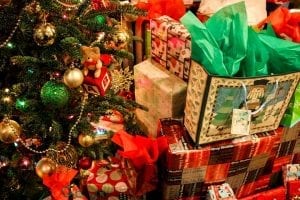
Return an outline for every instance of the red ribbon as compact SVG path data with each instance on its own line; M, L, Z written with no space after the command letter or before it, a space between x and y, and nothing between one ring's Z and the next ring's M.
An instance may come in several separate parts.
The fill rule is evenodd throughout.
M168 146L167 144L167 140L165 137L161 137L154 139L149 138L140 136L133 136L127 133L123 129L112 136L112 141L122 147L124 151L117 151L121 156L128 159L132 161L132 163L138 174L137 181L136 195L141 195L152 190L156 189L157 184L158 180L157 177L157 173L156 162L162 153L167 150Z
M149 11L148 12L147 18L150 19L152 19L163 15L167 15L171 17L176 20L178 20L185 14L186 10L184 4L182 0L174 0L171 2L168 0L149 0L148 3L139 2L137 5L138 8L145 10Z
M50 189L53 200L68 200L69 198L70 192L69 187L70 183L77 173L77 170L72 169L64 166L58 166L55 172L52 174L48 176L47 175L43 177L43 184L47 186Z
M282 7L278 7L275 11L271 12L267 19L258 25L260 26L265 24L266 22L271 24L274 30L278 36L291 38L290 39L295 42L300 43L300 12L295 12L291 13L288 8Z

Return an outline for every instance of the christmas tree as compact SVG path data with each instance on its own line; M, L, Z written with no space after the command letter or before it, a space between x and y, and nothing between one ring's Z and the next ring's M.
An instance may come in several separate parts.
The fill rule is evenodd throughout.
M141 106L136 104L133 100L133 95L131 91L132 71L125 61L132 60L134 56L129 52L130 46L135 38L126 26L126 22L146 13L128 3L110 0L0 0L0 114L0 199L41 199L49 195L50 191L42 182L43 176L52 173L58 165L62 165L79 170L89 168L92 160L102 159L114 154L116 148L109 139L115 129L110 129L108 123L115 123L130 133L135 134L141 134L135 120L134 109ZM77 175L72 182L78 183L81 177ZM101 127L101 120L106 123Z

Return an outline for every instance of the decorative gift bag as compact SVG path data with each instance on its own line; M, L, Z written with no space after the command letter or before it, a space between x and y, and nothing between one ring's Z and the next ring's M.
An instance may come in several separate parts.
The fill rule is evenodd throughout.
M196 145L267 131L273 130L278 127L298 83L300 76L300 45L271 36L256 33L248 29L244 3L239 3L222 9L209 19L204 26L192 13L187 13L181 20L190 32L192 39L192 61L187 92L184 123L189 133Z

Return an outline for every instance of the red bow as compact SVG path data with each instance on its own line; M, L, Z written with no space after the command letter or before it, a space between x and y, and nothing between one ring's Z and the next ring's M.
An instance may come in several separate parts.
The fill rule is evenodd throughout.
M161 137L154 139L149 138L140 136L133 136L127 133L123 129L112 136L112 141L122 147L124 151L119 151L118 153L125 158L131 160L134 167L137 171L138 175L137 182L136 195L141 195L145 193L155 189L157 185L157 173L156 162L161 154L168 149L167 141L165 137Z
M48 176L47 175L43 177L43 184L47 186L50 189L52 198L55 200L67 200L69 199L70 191L69 187L70 183L77 173L77 170L72 169L64 166L58 166L55 172L52 174Z

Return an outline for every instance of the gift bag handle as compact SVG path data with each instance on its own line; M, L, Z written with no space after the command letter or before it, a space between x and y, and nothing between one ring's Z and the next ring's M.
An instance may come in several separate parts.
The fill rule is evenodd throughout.
M262 104L261 105L257 110L251 112L251 115L255 115L263 110L269 102L275 98L275 95L273 95L273 97L268 99ZM248 111L247 100L247 96L248 94L246 86L243 82L242 85L244 92L245 95L244 98L245 96L244 100L246 108ZM271 93L273 94L277 94L276 93L278 89L278 80L276 80L276 84L275 84L274 88L273 88Z

